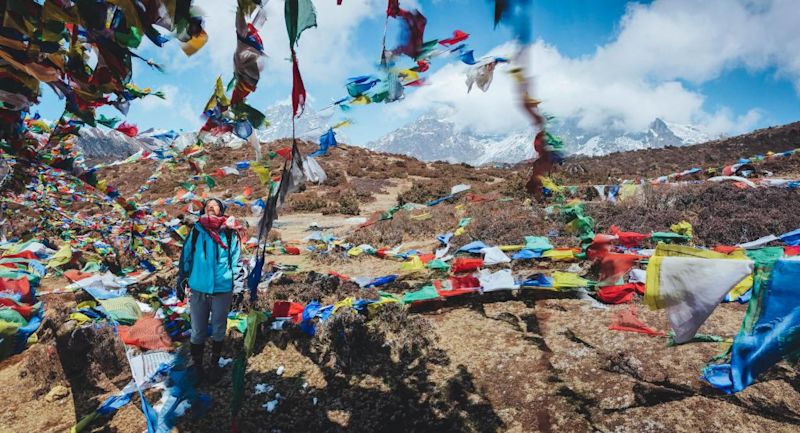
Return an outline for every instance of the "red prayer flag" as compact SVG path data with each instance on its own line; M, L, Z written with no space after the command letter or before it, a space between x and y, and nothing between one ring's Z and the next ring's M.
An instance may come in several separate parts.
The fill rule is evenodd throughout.
M93 275L89 273L84 273L75 269L71 269L64 272L64 276L70 281L75 282L88 278Z
M483 266L483 260L480 258L468 258L461 257L456 259L455 259L450 270L454 273L472 271L479 269Z
M633 299L633 294L637 292L644 295L645 287L643 283L629 283L624 285L612 286L605 286L599 289L597 293L598 298L603 302L609 304L617 304L628 303Z
M287 146L276 150L275 153L287 160L291 160L292 151L291 147Z
M138 133L138 127L134 125L123 122L123 123L119 125L116 129L118 131L130 137L135 137Z
M434 282L434 286L439 296L445 298L478 292L480 285L477 279L471 276L466 276L464 277L451 277L450 282L451 290L446 290L442 288L442 281L438 280Z
M453 290L477 289L481 287L479 280L473 276L469 275L457 277L455 276L449 278L450 283Z
M656 330L651 328L642 322L638 317L637 311L633 305L631 305L630 309L622 310L617 313L609 329L623 331L641 333L653 336L663 336L666 334L662 331Z
M294 116L297 117L302 113L305 105L306 97L306 92L294 50L292 46L293 74L292 99L293 111Z
M628 254L614 253L608 253L601 258L599 274L599 280L601 281L614 283L615 282L632 268L638 260L642 258L641 256Z
M435 255L433 254L422 254L418 256L423 263L426 264L428 263L435 258Z
M0 278L0 292L20 295L21 302L29 303L33 302L30 290L30 284L27 278L22 278L15 280L14 279Z
M456 44L465 40L469 37L469 34L464 32L460 30L455 30L452 37L447 39L439 40L439 44L447 46L451 46Z
M3 297L0 297L0 305L4 308L9 308L17 312L21 315L27 320L29 320L33 314L34 309L32 305L18 303L12 299Z
M15 254L3 255L1 259L19 258L24 259L28 259L35 260L39 258L32 252L28 250Z
M302 319L302 313L304 309L303 305L298 303L286 301L276 301L273 306L273 317L280 318L284 318L289 317L295 323L300 323Z
M624 232L620 230L617 226L613 225L609 229L612 235L618 236L620 244L625 247L629 248L638 246L645 240L650 238L650 234L643 234L635 232Z
M328 274L336 277L344 281L348 281L351 279L345 275L344 275L332 270L331 269L328 273Z
M740 247L732 246L727 246L721 245L713 248L714 251L724 254L729 255L734 252L740 249Z
M595 260L600 259L610 252L613 243L617 241L617 236L606 234L596 234L592 242L587 250L587 257L591 260Z

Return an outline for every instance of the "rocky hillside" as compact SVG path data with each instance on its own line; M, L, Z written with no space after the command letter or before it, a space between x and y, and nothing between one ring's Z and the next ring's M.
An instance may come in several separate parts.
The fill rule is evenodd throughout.
M601 305L581 292L525 290L462 297L403 308L385 307L374 315L342 314L320 326L313 338L292 327L282 331L262 327L245 375L245 394L239 432L273 431L370 432L537 432L576 431L629 432L717 431L794 432L800 428L800 371L794 363L780 362L742 393L726 396L699 379L704 364L725 349L720 343L698 341L671 347L667 338L608 329L611 324L633 309L643 323L660 331L668 328L664 311L647 311L638 295L631 305ZM286 273L244 308L269 309L276 300L332 303L348 297L374 298L378 292L326 274L332 270L349 277L397 274L400 278L380 290L399 295L447 274L405 272L401 262L370 255L315 254L305 249L310 223L350 243L431 252L440 245L435 237L472 218L453 242L455 248L478 239L490 245L521 243L524 236L548 236L555 247L575 247L580 240L565 229L564 220L537 203L530 203L522 190L526 169L475 168L464 164L431 163L342 144L317 160L329 176L323 185L306 185L282 210L274 237L301 249L300 255L269 254L272 263L299 266L297 273ZM4 395L8 416L0 419L0 431L65 431L131 380L124 356L110 327L78 326L68 316L87 295L81 293L45 296L46 319L39 333L40 343L0 365L0 388L16 390ZM800 193L782 188L743 190L729 184L699 184L644 190L637 199L616 204L594 200L585 208L600 233L614 225L634 231L669 230L670 225L683 220L693 223L697 245L727 245L800 228L800 215L792 209ZM560 170L565 181L593 180L609 169L622 176L637 169L656 174L683 169L703 160L724 166L741 157L797 142L799 123L722 141L680 149L663 149L575 159L585 170ZM200 389L214 398L209 414L199 419L182 416L177 429L187 432L230 431L231 366L220 382ZM150 160L101 170L101 176L129 197L152 175L158 163ZM136 398L111 417L98 417L86 431L142 432L146 427ZM736 336L747 306L734 303L719 306L699 332L726 338ZM360 230L353 217L365 218L398 204L426 202L449 194L452 186L470 183L471 191L433 207L397 211L392 217ZM179 184L192 181L189 167L180 163L164 172L142 196L142 202L173 196ZM598 271L587 262L515 261L508 266L516 276L567 269L594 278ZM230 199L249 186L256 195L265 193L256 176L249 171L218 178L209 194ZM252 148L209 148L205 174L252 158ZM800 175L800 155L771 162L775 175ZM133 294L144 294L151 285L174 285L174 270L166 269L144 284L130 288ZM242 350L241 334L231 331L222 356L232 358ZM65 279L54 275L43 280L44 289L63 288ZM181 205L155 207L173 217L184 211ZM264 145L263 154L290 144L280 140ZM249 218L249 208L232 207L235 214ZM273 387L268 393L256 393L256 384ZM302 142L304 154L316 148L314 143ZM280 157L270 163L274 173L280 172ZM268 401L279 401L271 412L264 407Z
M718 168L735 163L741 158L750 158L757 155L765 155L769 152L779 153L800 147L800 121L790 124L762 129L738 136L707 142L700 145L688 147L669 147L654 149L643 149L627 152L614 153L597 157L577 156L568 158L563 168L557 172L570 182L589 182L602 183L615 179L635 179L639 177L652 178L697 167L704 168ZM524 170L527 163L520 163L519 167Z

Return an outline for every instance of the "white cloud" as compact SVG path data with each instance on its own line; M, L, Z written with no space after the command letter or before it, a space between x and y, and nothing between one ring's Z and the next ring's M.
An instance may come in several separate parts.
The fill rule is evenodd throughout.
M138 101L138 105L142 110L147 111L160 110L173 108L175 104L179 90L176 86L170 84L166 84L159 86L158 90L165 94L163 99L153 95L147 96Z
M695 123L715 133L738 133L752 127L761 117L761 111L755 108L737 117L726 107L710 113L704 106L705 95L685 87L684 82L698 85L715 79L728 70L742 67L752 71L775 70L778 77L791 80L800 94L800 32L794 30L800 18L800 8L791 0L756 1L752 0L658 0L649 5L631 4L620 22L617 38L587 56L572 58L562 55L557 48L542 41L535 42L530 48L530 71L535 77L534 95L543 100L542 110L561 118L575 117L583 127L610 127L628 130L640 130L657 117L680 123ZM467 65L453 63L443 67L428 79L429 85L409 94L406 100L386 110L401 117L440 106L454 107L453 119L462 127L472 127L484 132L501 132L527 125L527 120L519 110L511 78L504 72L508 67L498 66L490 91L485 94L475 89L467 95L464 81ZM493 50L492 55L508 55L514 51L513 45L505 44Z
M180 91L178 87L170 84L166 84L159 87L164 94L164 100L155 96L147 96L131 106L131 117L138 117L137 114L143 113L154 114L166 114L168 118L178 117L182 120L181 125L185 125L190 130L197 130L202 124L198 108L192 103L192 99L187 97Z
M385 7L384 2L377 0L347 0L340 6L333 1L315 2L318 27L310 29L303 33L299 41L297 50L302 74L307 83L311 81L341 84L352 71L369 67L370 61L356 54L353 49L356 28L363 21L371 16L380 16ZM236 42L234 26L235 12L235 2L221 2L217 0L201 0L195 3L204 11L206 32L210 35L208 43L200 55L208 56L215 69L220 73L230 75L232 71L232 58ZM288 60L290 56L284 17L284 1L273 1L267 4L267 21L259 31L268 56L261 80L268 81L279 80L284 83L291 81L291 65Z
M733 115L730 109L724 108L705 118L702 123L708 131L714 134L720 134L737 135L752 130L755 125L762 119L763 115L760 109L752 109L743 115L737 116Z

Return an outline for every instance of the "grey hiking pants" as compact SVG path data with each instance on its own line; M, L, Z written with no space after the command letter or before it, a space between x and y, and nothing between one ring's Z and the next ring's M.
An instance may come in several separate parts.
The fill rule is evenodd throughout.
M211 294L206 294L192 291L190 299L190 313L192 330L191 331L191 344L204 344L208 333L209 315L211 319L212 335L212 341L219 342L223 341L226 333L227 318L232 302L232 292Z

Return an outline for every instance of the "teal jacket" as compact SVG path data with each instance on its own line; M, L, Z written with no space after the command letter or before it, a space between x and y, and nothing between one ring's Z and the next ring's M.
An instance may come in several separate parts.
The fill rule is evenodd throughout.
M229 248L222 248L198 222L196 224L185 241L179 263L179 284L184 279L188 279L188 285L191 290L207 294L224 293L243 290L244 282L243 268L240 262L241 243L237 235L233 231L224 228L220 230L219 235L222 241Z

